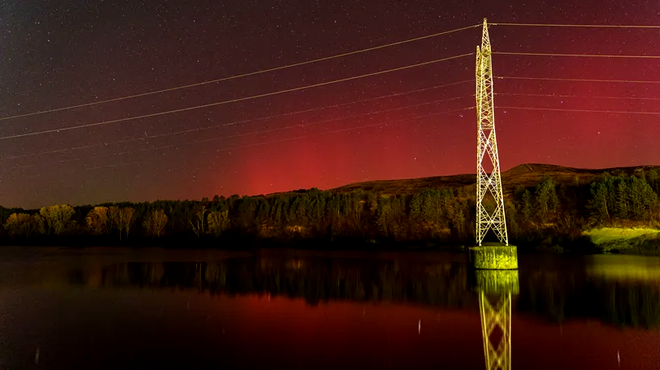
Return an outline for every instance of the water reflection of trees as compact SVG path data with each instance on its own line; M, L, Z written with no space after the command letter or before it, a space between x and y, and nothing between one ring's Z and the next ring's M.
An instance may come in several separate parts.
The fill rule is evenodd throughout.
M179 262L151 263L126 263L99 268L71 270L68 276L69 283L97 287L164 289L189 289L227 295L258 294L303 298L310 304L339 300L406 303L441 307L478 309L478 299L474 291L475 276L464 263L409 260L388 260L320 258L296 259L260 258L231 259L218 262L186 263ZM660 285L654 281L635 281L615 280L589 275L580 270L555 272L542 270L528 271L520 270L520 291L514 303L514 311L532 313L556 322L574 318L595 318L617 326L651 327L660 326Z
M340 300L410 303L435 306L462 307L466 305L476 305L476 299L467 288L467 267L459 262L429 263L414 261L337 259L315 258L280 260L280 259L247 258L204 263L130 263L108 266L95 270L79 270L70 272L68 282L98 287L123 287L192 289L218 294L266 294L296 298L303 298L310 304Z
M518 310L531 312L541 315L554 322L560 322L573 318L594 318L618 326L651 328L649 327L660 327L660 282L651 280L646 281L633 279L629 280L624 277L618 280L607 279L599 276L590 276L583 273L566 271L558 272L544 272L538 271L531 274L525 279L521 279L521 292L518 302Z

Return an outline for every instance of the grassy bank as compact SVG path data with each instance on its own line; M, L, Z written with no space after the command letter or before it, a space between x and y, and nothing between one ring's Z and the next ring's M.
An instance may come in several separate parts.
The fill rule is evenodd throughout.
M596 247L596 251L603 253L640 254L649 255L660 255L660 230L653 228L626 228L604 227L589 230L584 232L583 235L588 236Z

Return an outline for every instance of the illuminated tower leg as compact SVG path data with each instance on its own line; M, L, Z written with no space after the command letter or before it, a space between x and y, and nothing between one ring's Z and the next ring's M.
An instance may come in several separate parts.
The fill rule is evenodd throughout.
M487 370L511 370L511 293L510 291L501 295L495 307L492 306L483 290L479 292L479 300L483 343L484 347L484 353ZM497 331L501 332L501 336L492 336Z
M481 47L477 46L476 59L476 102L478 135L477 140L477 152L476 219L476 240L479 247L488 231L492 229L501 243L508 245L508 236L506 226L499 158L495 130L492 67L491 48L486 20L484 18ZM495 203L492 212L485 207L484 200L489 193ZM487 168L492 170L489 175Z

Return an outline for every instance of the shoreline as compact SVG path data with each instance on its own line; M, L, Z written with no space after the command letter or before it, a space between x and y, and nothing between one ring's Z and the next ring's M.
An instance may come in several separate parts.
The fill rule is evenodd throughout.
M72 236L68 237L44 237L28 239L0 239L0 248L7 247L60 247L80 249L99 247L108 248L130 248L134 249L157 248L176 250L200 249L251 252L258 250L273 250L282 249L308 251L388 252L466 252L471 245L454 241L386 241L364 240L360 238L341 238L333 240L311 238L294 240L274 239L266 239L247 236L235 236L218 238L177 236L156 238L134 237L121 241L115 238ZM543 240L511 243L518 246L518 254L557 254L590 255L618 254L652 256L660 256L660 229L656 235L644 234L640 236L618 238L595 242L586 231L582 237L571 240L563 240L559 238L547 238ZM606 228L620 232L625 232L626 228Z

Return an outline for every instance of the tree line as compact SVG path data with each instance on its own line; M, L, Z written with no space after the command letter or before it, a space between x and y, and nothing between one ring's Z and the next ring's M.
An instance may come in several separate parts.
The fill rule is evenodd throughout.
M53 205L36 210L0 209L3 222L2 237L7 243L36 238L51 238L83 236L120 242L135 238L155 238L176 236L191 239L232 237L282 241L315 240L335 241L348 239L363 242L407 242L467 243L474 239L475 209L474 185L455 189L428 189L410 194L387 194L361 189L344 193L314 189L264 196L240 197L236 195L227 198L216 196L212 199L109 204L88 206ZM577 238L586 227L605 225L625 220L657 225L660 215L658 196L660 182L654 169L640 176L614 176L606 173L592 183L580 185L578 177L574 184L557 182L550 177L542 178L535 187L518 187L505 199L506 217L511 242L535 242L549 236Z

